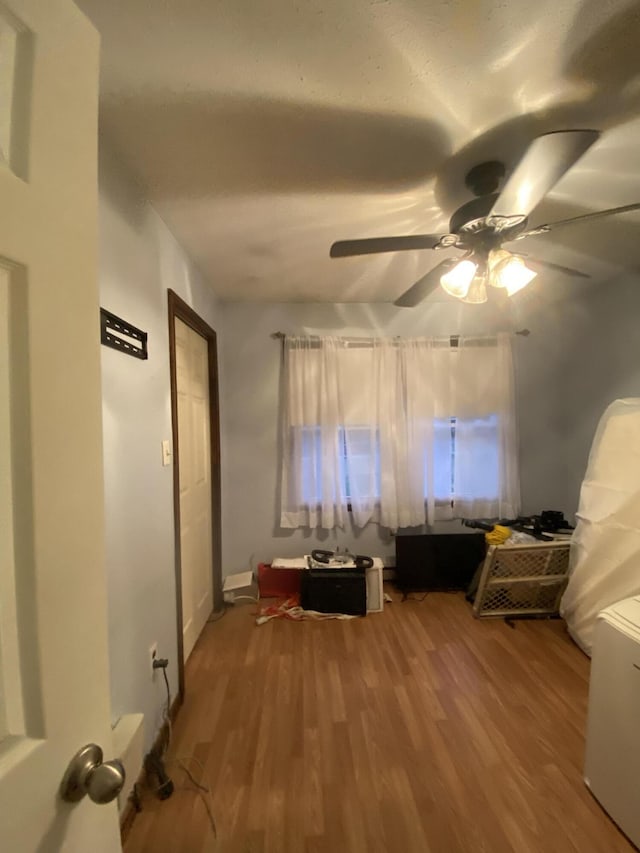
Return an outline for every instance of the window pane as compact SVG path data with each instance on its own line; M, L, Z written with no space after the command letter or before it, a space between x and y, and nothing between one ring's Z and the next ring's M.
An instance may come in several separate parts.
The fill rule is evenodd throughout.
M377 430L367 425L323 429L319 426L293 427L293 453L300 461L302 504L312 506L328 500L335 501L341 493L346 499L363 500L380 499L380 438ZM495 500L499 495L499 431L498 417L494 415L486 418L468 419L444 418L435 420L433 426L433 454L432 458L434 500L438 503L484 499ZM426 447L424 456L425 488L424 493L426 499L429 480L427 476L430 458Z
M434 499L439 502L443 501L448 503L452 500L454 471L454 435L452 419L447 418L434 420L433 439L433 477Z
M320 499L320 492L319 487L321 474L319 445L320 431L318 427L304 427L294 430L299 442L299 453L302 482L302 500L304 505L316 505ZM294 449L297 442L294 437Z
M300 481L298 485L299 502L304 506L313 506L335 502L344 492L344 480L341 476L341 447L338 442L338 435L334 427L308 426L292 427L291 462L293 469L299 472Z
M379 431L369 426L349 426L341 429L341 445L344 449L341 467L342 480L346 496L355 500L376 499L380 494L380 456Z
M499 424L497 414L486 418L470 419L457 419L455 427L454 470L454 500L497 499L500 493L499 434Z

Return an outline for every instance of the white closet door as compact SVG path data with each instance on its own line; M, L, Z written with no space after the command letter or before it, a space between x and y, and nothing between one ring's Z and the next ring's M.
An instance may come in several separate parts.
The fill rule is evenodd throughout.
M177 317L175 321L176 374L178 406L180 520L181 573L184 662L188 658L213 608L212 509L209 379L208 370L208 347L206 339Z

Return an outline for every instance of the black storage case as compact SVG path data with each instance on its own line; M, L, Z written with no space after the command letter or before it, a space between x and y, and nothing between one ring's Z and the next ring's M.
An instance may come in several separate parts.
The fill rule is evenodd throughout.
M301 581L301 605L304 609L317 611L325 613L339 613L366 616L366 578L364 570L327 568L302 570Z
M431 534L415 535L409 534L396 536L396 575L395 586L404 593L415 591L435 591L466 590L486 553L486 546L484 534L457 534Z

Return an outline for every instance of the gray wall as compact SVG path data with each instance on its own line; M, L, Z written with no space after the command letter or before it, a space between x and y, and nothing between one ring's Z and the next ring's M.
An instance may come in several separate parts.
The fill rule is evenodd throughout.
M577 508L580 486L585 472L590 446L598 422L605 408L615 399L640 396L640 275L629 274L591 288L581 307L579 321L579 340L576 345L565 347L560 362L560 374L557 381L562 393L565 428L566 484L568 505Z
M568 489L569 465L581 466L581 457L589 451L582 444L571 463L567 450L571 443L574 415L568 401L573 381L567 359L569 353L581 353L587 340L586 322L590 300L590 285L556 287L556 283L548 281L538 287L538 295L544 294L545 299L532 298L521 307L524 322L532 332L526 339L516 338L514 350L517 416L519 437L519 457L523 514L537 513L544 509L562 510L568 519L572 519L577 505L575 497Z
M171 424L167 300L167 288L173 289L214 328L220 328L215 299L159 217L136 189L135 185L103 143L100 158L100 305L147 332L149 357L145 362L103 346L102 361L106 550L112 712L114 720L124 713L141 712L145 714L145 749L149 747L160 724L166 689L161 675L150 676L149 647L157 641L159 656L169 658L168 675L173 696L177 691L177 647L175 591L172 468L161 465L161 440L171 438Z
M225 436L224 456L223 571L227 574L250 568L273 557L300 555L315 547L347 546L359 553L381 555L392 565L396 546L388 532L372 523L362 530L351 529L323 532L281 529L278 524L278 417L281 345L270 337L271 332L370 335L415 335L482 334L530 327L529 337L514 336L520 429L523 506L527 512L548 508L567 509L564 466L563 425L558 409L563 393L553 379L565 343L548 318L557 314L559 327L564 322L559 314L570 301L570 289L559 287L550 294L539 285L528 297L497 307L493 305L469 306L450 300L432 299L416 309L400 309L385 304L225 304L224 321L227 345L223 352L225 384L222 407ZM438 530L462 530L458 521L438 524Z
M568 519L574 519L591 444L599 418L610 403L617 398L640 396L640 339L637 328L640 311L640 281L637 275L625 274L604 282L575 284L559 292L553 303L537 307L535 314L527 319L533 334L525 341L518 340L516 347L516 370L523 512L530 513L545 509L562 509Z
M377 525L320 533L308 530L286 531L278 526L278 411L281 350L279 342L270 338L271 332L405 335L487 334L500 330L530 329L529 337L514 336L514 347L522 504L523 514L557 508L573 521L593 434L600 416L611 400L624 396L640 396L640 336L635 329L640 312L640 284L637 277L628 275L600 284L541 278L502 308L432 300L415 309L397 309L390 305L340 304L224 305L224 320L228 343L223 353L225 388L222 405L225 436L224 459L223 570L226 574L252 567L275 556L307 554L312 547L347 545L358 552L381 555L393 563L394 539ZM437 530L461 530L458 521L437 525Z

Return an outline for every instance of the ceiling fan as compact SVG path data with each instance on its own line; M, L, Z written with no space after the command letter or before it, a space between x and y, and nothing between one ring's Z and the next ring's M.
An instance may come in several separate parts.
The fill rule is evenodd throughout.
M421 249L460 249L466 253L460 258L448 258L437 265L396 300L394 304L403 307L413 307L423 300L439 284L449 293L468 303L487 302L487 284L504 290L510 296L522 289L537 275L537 268L551 268L569 275L588 278L584 272L532 258L503 248L505 243L548 233L555 228L640 209L640 202L561 220L527 229L529 215L559 180L598 139L600 132L592 130L571 130L547 133L535 138L500 192L496 191L505 172L505 165L498 161L484 162L471 169L464 180L475 198L460 207L451 217L448 235L414 235L340 241L333 243L329 252L332 258Z

